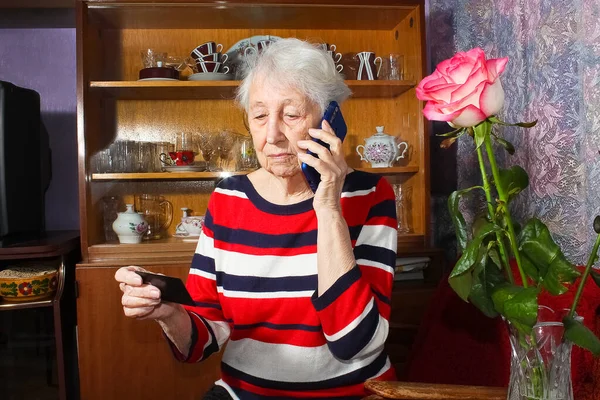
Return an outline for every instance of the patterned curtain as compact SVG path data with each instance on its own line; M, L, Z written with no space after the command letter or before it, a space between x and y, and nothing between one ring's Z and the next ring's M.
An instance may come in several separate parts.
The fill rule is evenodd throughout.
M500 133L517 147L515 155L511 156L498 150L500 165L505 166L520 164L530 175L530 185L527 191L522 193L511 209L515 219L521 221L534 215L547 224L555 239L573 262L585 263L595 238L591 222L600 212L600 0L428 0L428 32L432 69L441 61L452 56L457 51L464 51L480 46L489 58L509 56L510 60L501 80L506 93L506 104L499 118L509 122L538 120L537 126L531 129L506 128ZM457 184L460 189L480 182L472 140L468 137L460 139L457 151ZM434 218L445 222L442 209L434 209ZM432 175L437 167L432 160Z

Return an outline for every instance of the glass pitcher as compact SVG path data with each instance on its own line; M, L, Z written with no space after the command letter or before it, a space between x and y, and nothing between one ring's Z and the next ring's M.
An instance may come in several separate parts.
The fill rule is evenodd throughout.
M135 208L137 211L142 213L149 226L147 231L143 238L145 240L160 239L166 235L166 231L172 222L173 216L173 205L161 195L145 194L135 195Z

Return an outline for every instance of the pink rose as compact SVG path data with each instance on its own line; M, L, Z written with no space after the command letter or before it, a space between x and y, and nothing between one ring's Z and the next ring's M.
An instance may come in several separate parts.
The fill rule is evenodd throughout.
M423 111L427 120L446 121L457 127L472 127L483 121L488 117L499 112L504 103L504 93L499 77L503 72L508 61L507 57L503 58L486 60L483 50L479 48L475 48L466 52L459 52L453 57L440 63L432 74L424 78L416 88L416 94L419 100L428 101Z

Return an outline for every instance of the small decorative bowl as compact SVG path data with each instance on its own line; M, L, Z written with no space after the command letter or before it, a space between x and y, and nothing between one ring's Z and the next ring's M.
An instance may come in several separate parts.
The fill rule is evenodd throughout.
M56 291L58 283L58 271L56 267L42 266L43 267L29 266L25 267L17 266L0 271L0 296L6 301L18 302L35 301L47 298L53 296Z

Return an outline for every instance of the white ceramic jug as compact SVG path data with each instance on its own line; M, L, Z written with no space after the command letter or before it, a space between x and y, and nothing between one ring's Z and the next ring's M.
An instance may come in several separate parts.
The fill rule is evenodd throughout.
M396 144L394 137L386 134L383 126L376 126L377 133L365 139L365 145L357 145L356 150L362 160L371 163L372 168L380 168L391 167L394 162L404 157L408 148L407 142L401 142ZM399 149L404 145L404 150L400 153ZM362 147L362 153L360 150Z
M126 212L119 212L117 218L113 223L113 229L118 236L120 243L134 244L141 243L143 235L148 229L148 224L141 213L134 212L134 204L126 204Z

